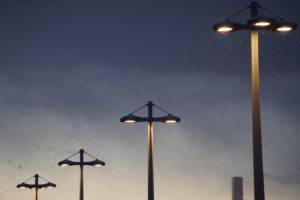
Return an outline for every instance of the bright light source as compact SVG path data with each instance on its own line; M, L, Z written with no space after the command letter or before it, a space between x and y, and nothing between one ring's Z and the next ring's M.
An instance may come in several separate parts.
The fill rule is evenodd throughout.
M59 166L65 167L70 165L66 163L65 163L64 163Z
M177 121L173 119L168 119L170 120L166 120L165 123L170 123L170 124L174 123L178 122Z
M136 121L132 119L128 119L123 122L125 123L135 123Z
M228 26L224 26L219 28L218 27L217 32L229 32L233 30L233 28Z
M267 21L261 21L254 23L255 26L262 27L266 27L270 25L271 23Z
M99 167L103 166L100 164L95 164L94 166Z
M289 26L280 26L282 27L278 27L276 30L280 32L288 32L292 30L293 28Z
M277 23L277 26L274 31L282 32L286 32L293 31L297 29L297 24L296 24L292 22L285 21L281 21Z

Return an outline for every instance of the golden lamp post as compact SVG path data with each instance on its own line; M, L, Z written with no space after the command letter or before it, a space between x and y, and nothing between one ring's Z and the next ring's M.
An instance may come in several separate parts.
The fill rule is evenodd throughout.
M213 25L213 30L221 33L232 32L242 30L250 30L251 34L251 52L252 74L252 122L253 144L253 157L254 179L254 194L255 200L265 200L264 185L263 161L262 150L261 122L260 109L260 98L259 75L259 45L258 40L259 36L258 32L262 30L262 31L285 32L289 32L294 30L298 27L294 22L287 21L270 11L263 7L259 4L253 0L249 5L226 19L226 20ZM238 23L231 20L234 17L238 15L248 9L250 10L251 15L249 20L245 23ZM265 13L271 16L264 15L264 13Z

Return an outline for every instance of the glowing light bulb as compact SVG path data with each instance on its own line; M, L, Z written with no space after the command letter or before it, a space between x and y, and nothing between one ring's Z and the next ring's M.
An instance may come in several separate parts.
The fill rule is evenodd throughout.
M135 123L137 121L130 119L123 121L126 123Z
M218 27L217 32L229 32L233 30L233 28L228 26L224 26L219 28Z
M276 30L280 32L287 32L292 30L292 27L288 26L280 26L282 27L278 27Z
M272 23L265 21L261 21L257 22L254 24L255 26L264 27L268 26Z

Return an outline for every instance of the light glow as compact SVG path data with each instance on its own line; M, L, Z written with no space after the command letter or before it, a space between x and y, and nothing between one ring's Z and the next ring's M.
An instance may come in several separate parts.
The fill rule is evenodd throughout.
M126 123L135 123L137 121L130 119L123 121Z
M177 121L173 119L168 119L170 120L166 120L165 123L171 123L169 124L173 123L176 123Z
M65 167L69 166L69 164L65 163L64 163L59 166Z
M217 32L229 32L233 30L233 28L228 26L223 26L219 28L218 27Z
M292 27L288 26L280 26L282 27L278 27L276 30L280 32L287 32L292 30Z
M103 166L100 164L95 164L94 166L99 167Z
M48 188L54 188L54 186L50 185L48 186L46 187Z
M257 22L254 24L255 26L264 27L269 26L271 23L267 21L261 21Z

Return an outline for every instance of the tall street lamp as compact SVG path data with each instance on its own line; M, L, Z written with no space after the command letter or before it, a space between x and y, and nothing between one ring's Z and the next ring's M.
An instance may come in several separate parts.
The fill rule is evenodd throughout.
M173 115L149 101L147 104L141 107L129 114L121 118L120 121L124 123L146 122L148 123L148 200L154 200L154 187L153 166L153 122L170 123L168 124L180 122L180 118ZM146 117L141 117L133 114L145 107L149 108L148 109L148 116ZM165 116L157 117L153 117L153 107L155 107L166 114Z
M84 200L83 180L83 169L84 165L91 166L104 166L105 164L106 163L102 161L89 154L82 149L80 149L80 151L72 155L66 159L59 162L58 165L61 166L65 167L66 166L73 166L77 165L80 166L80 189L79 200ZM95 160L89 161L84 161L84 154L86 154L93 158ZM73 157L78 154L79 154L80 158L80 161L74 161L68 160Z
M250 5L246 7L229 17L224 21L213 25L213 29L214 31L223 33L236 31L241 30L251 30L251 49L252 71L252 120L253 142L253 155L254 177L254 194L255 200L265 200L264 185L263 162L262 149L261 126L260 108L259 81L259 57L258 52L259 48L258 39L258 31L261 30L265 31L284 32L294 31L298 27L295 23L287 21L253 1ZM245 23L236 23L230 19L238 15L249 8L251 12L251 18ZM271 17L264 15L265 14L271 15Z
M38 190L44 188L49 188L56 187L56 185L45 179L41 177L37 174L34 175L34 176L21 183L17 185L17 188L22 188L20 189L26 188L31 189L35 189L35 200L38 200ZM25 183L32 179L34 179L34 183L33 184ZM45 183L39 183L39 179L42 179L47 182Z

